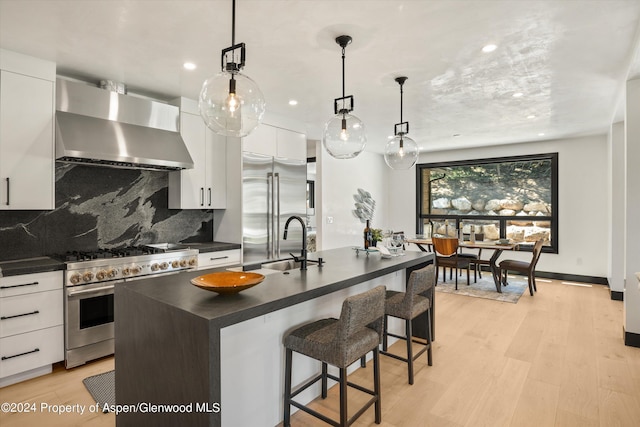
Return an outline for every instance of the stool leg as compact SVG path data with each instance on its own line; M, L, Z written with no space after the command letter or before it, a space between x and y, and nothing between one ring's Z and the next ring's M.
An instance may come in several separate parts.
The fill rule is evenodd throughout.
M322 391L322 397L324 400L327 396L327 363L322 362L322 379L321 383Z
M380 384L379 351L378 347L376 346L373 351L373 355L374 385L374 392L377 398L375 405L375 423L380 425L381 421L381 401Z
M362 368L366 368L366 356L362 356L360 360L360 363Z
M346 368L339 368L340 390L340 426L348 426L347 401L347 372Z
M283 423L284 427L290 427L291 399L291 385L292 363L292 349L286 349L285 368L285 388L284 395L284 412Z
M384 319L383 332L383 351L387 351L388 347L388 340L387 331L388 321L388 317L385 313Z
M429 308L426 313L427 323L427 339L428 351L427 349L428 365L432 367L432 344L431 323L431 308Z
M405 320L405 323L407 349L408 371L408 377L409 383L411 386L414 382L413 364L412 341L412 326L410 320Z

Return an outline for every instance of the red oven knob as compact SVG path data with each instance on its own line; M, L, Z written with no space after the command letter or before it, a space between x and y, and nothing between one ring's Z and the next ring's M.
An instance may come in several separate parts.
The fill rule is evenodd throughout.
M80 274L76 273L73 273L69 279L70 282L75 285L79 283L80 282L82 278Z
M125 276L126 276L130 275L131 271L129 267L124 267L122 270L122 275Z
M85 272L82 277L84 282L88 282L92 280L94 276L94 274L93 273L89 271L90 272Z
M156 271L161 267L156 263L155 263L151 265L151 270L155 272Z
M173 260L171 264L172 268L178 268L180 266L180 262L176 260Z
M131 273L132 275L136 275L140 273L141 272L141 268L138 266L136 265L131 267Z
M107 277L107 273L105 270L101 270L96 273L96 279L99 280L103 280Z
M179 262L180 267L186 267L187 265L187 260L183 259Z
M170 265L166 262L162 262L160 265L160 267L162 270L166 270L169 266Z

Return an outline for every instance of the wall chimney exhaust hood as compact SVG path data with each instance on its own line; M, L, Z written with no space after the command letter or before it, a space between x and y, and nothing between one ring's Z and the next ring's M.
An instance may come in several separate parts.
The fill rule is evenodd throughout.
M178 131L179 115L179 107L151 100L123 94L64 79L57 79L56 86L56 161L82 163L132 169L165 170L177 170L193 168L193 161Z

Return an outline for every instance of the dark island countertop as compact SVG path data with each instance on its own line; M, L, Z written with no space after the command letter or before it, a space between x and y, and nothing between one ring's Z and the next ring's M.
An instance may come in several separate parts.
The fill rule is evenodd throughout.
M36 258L24 259L0 262L0 277L16 276L17 275L30 274L54 271L62 270L65 268L65 264L58 260L48 257L38 257Z
M368 256L361 251L358 256L355 250L348 247L313 253L308 259L315 260L321 257L324 263L322 267L311 264L305 272L298 269L267 274L263 282L254 287L234 295L221 295L195 287L190 282L191 278L217 271L226 271L228 267L156 277L124 284L117 287L116 291L125 288L129 291L214 322L220 328L300 303L398 270L402 270L426 263L433 259L433 255L421 252L407 252L402 256L384 259L378 253L373 253Z

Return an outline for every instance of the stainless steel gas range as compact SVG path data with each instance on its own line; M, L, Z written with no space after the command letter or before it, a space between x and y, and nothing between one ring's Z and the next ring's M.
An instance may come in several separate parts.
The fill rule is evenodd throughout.
M197 268L198 251L193 249L173 248L172 245L162 244L114 249L69 253L64 256L66 267L64 276L65 294L65 367L70 368L84 364L88 361L114 353L114 288L120 283L149 277L155 275L170 274Z

